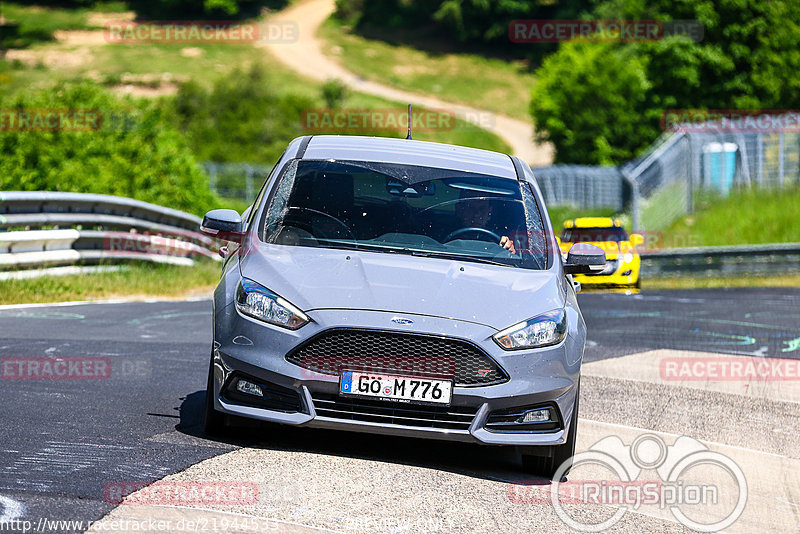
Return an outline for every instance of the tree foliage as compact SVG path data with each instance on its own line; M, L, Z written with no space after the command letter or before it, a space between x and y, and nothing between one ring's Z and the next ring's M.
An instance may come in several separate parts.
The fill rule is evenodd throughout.
M577 46L573 43L562 44L557 52L548 58L537 72L539 83L533 91L531 111L538 128L546 130L543 137L555 143L558 161L576 163L619 163L646 148L659 134L659 116L666 109L796 109L800 104L800 80L795 74L800 68L800 3L792 0L718 0L680 1L607 0L597 6L593 14L596 19L695 20L704 26L703 39L697 42L686 36L676 35L653 42L606 44L591 43ZM586 116L597 113L614 122L608 124ZM642 80L633 88L624 88L621 80ZM592 143L579 148L578 139ZM638 121L643 125L635 130L630 127ZM586 61L582 54L593 57L593 61ZM622 99L608 94L617 93Z
M65 126L60 129L45 128L37 131L9 127L0 137L0 190L42 190L108 194L130 197L198 214L217 207L217 200L209 189L207 179L181 134L170 126L160 109L153 105L138 105L126 100L120 100L94 84L85 82L78 84L68 84L0 100L0 107L6 114L11 110L62 110L88 110L101 113L102 119L99 129Z
M643 140L652 139L656 132L650 121L646 120L648 91L650 87L647 77L647 59L607 44L570 43L561 47L559 53L551 55L545 60L532 96L531 109L537 129L543 138L552 141L558 149L557 161L609 164L630 158ZM593 68L602 63L603 69Z
M169 19L175 20L216 19L224 20L229 19L238 19L256 16L262 8L275 9L281 9L288 4L288 0L144 0L127 0L128 5L137 13L137 18L150 20Z
M185 133L197 157L205 161L273 164L284 150L287 140L305 134L301 120L303 111L313 108L315 103L306 97L280 94L275 90L263 66L256 64L249 71L237 70L216 82L210 90L194 82L189 82L181 87L173 103L171 113L179 129Z

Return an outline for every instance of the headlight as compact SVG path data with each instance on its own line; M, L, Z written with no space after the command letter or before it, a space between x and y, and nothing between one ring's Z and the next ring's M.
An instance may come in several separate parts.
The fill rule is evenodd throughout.
M567 327L567 321L564 309L558 309L538 316L510 327L494 335L493 339L504 349L511 350L541 347L560 343L566 337Z
M243 314L268 323L294 330L298 329L308 323L310 319L300 310L286 300L253 281L248 279L242 279L236 291L236 309Z
M632 262L634 257L632 253L628 252L627 251L624 255L623 259L625 263L629 263Z

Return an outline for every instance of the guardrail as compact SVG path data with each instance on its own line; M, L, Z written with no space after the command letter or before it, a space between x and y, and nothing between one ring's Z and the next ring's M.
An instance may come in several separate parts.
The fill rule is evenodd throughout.
M201 218L190 214L132 199L107 195L51 192L0 192L0 270L4 271L80 264L119 263L129 261L143 261L190 266L194 263L192 258L198 256L221 260L215 251L217 247L216 241L198 232Z
M641 253L641 274L645 277L716 276L724 276L754 274L781 274L791 272L800 272L800 243L790 243L786 244L776 244L712 247L702 247L667 249L654 253Z

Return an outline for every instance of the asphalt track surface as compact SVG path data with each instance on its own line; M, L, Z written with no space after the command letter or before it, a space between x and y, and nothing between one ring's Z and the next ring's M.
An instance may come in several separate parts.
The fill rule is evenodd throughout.
M117 507L108 488L120 482L147 483L166 476L211 478L232 466L227 478L249 476L261 484L263 499L246 513L279 520L273 531L323 527L341 531L474 531L566 529L552 513L521 504L511 494L531 479L519 473L517 456L506 451L475 446L373 436L353 439L354 434L260 425L236 429L226 441L205 439L200 426L211 340L210 301L195 301L0 308L0 357L94 357L111 364L107 378L92 380L13 380L4 374L0 386L0 520L25 519L41 532L78 532L86 529L38 522L44 520L99 520ZM748 525L796 532L800 523L800 472L798 462L800 400L790 390L748 390L737 382L716 389L699 384L673 384L634 376L637 362L652 354L714 353L746 358L800 359L800 289L739 289L647 292L637 295L583 293L579 298L589 332L582 387L580 449L613 430L627 443L633 429L646 429L665 437L683 435L715 443L742 462L752 461L781 481L768 485L745 468L750 484L749 505L770 513L753 510ZM368 510L396 511L395 524L368 519L367 512L330 500L339 481L324 478L356 469L388 484L374 484L362 499ZM684 531L684 526L655 514L628 515L616 528L645 531ZM418 523L403 526L401 516L420 512L446 521L436 526ZM394 492L411 476L409 499L400 502ZM242 509L222 506L218 510L242 514ZM362 522L347 522L348 515L361 517ZM269 471L257 466L268 461Z

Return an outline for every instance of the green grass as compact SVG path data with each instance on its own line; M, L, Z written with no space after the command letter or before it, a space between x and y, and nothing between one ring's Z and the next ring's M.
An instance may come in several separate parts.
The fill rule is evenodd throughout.
M26 47L37 42L53 40L53 33L57 30L68 30L89 29L88 20L89 9L84 8L72 9L26 5L10 2L3 2L1 9L2 15L8 22L19 24L15 31L16 35L1 36L5 46L15 48Z
M535 83L535 77L528 71L525 62L514 62L472 54L440 53L422 50L406 45L395 45L383 40L371 40L351 32L349 27L335 18L330 18L320 30L320 36L330 43L325 49L329 55L338 59L355 73L367 79L383 83L392 87L437 97L443 100L466 104L481 109L485 109L523 120L531 120L528 111L531 91Z
M800 242L800 218L797 213L800 206L800 188L796 187L779 190L746 190L734 192L727 198L706 195L696 200L694 213L675 222L664 234L664 242L673 246L714 246L795 242Z
M52 277L47 276L33 279L0 281L0 304L39 303L84 300L110 299L120 297L171 297L176 298L192 295L210 294L219 280L222 264L208 260L197 260L194 267L188 267L169 265L135 264L124 266L122 271Z
M695 278L691 277L669 278L649 278L643 277L641 282L643 290L686 289L725 288L758 287L800 287L800 274L775 275L761 276L752 274L747 276Z
M107 44L91 46L91 61L76 64L67 62L62 66L51 68L34 68L0 62L0 92L11 95L38 87L52 85L61 80L79 80L89 76L106 85L116 85L129 78L184 81L193 80L209 86L217 79L231 75L237 67L247 67L257 62L265 64L277 93L305 96L313 100L318 108L327 108L322 95L322 84L299 75L274 58L265 50L246 45L214 44L191 45L200 51L198 57L186 57L185 46L174 44ZM510 147L496 135L459 119L452 129L415 132L415 139L449 143L509 153ZM351 92L341 106L345 108L390 108L405 109L403 104L365 94ZM34 45L33 50L72 52L78 53L79 47L56 42Z

